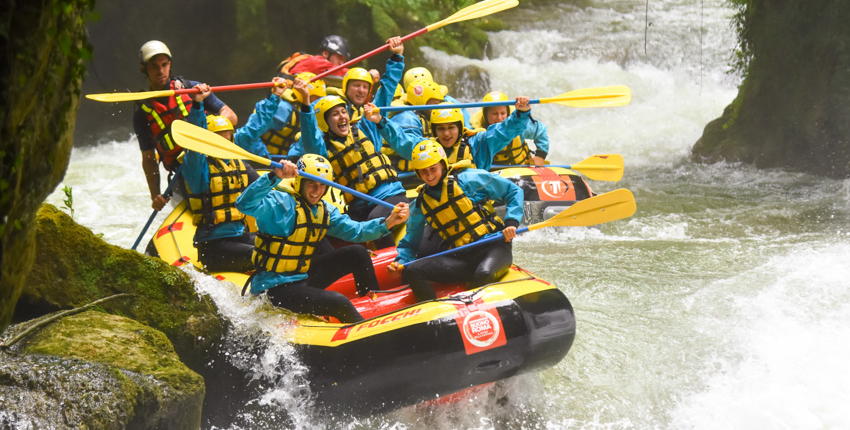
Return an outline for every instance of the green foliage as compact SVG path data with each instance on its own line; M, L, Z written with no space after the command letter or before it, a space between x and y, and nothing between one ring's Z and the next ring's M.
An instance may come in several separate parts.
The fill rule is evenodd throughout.
M63 191L65 195L65 199L63 201L64 206L69 212L72 219L74 215L73 202L72 187L64 186Z
M731 24L736 30L738 37L738 46L734 53L734 57L730 65L731 67L730 73L737 73L746 78L749 64L753 57L752 46L749 29L749 17L751 17L751 7L750 0L726 0L728 4L734 8L736 12L732 18Z

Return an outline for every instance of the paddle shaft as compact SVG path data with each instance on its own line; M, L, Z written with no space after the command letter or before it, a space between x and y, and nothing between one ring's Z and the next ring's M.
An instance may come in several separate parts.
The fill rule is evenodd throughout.
M273 82L262 82L258 83L240 84L218 86L210 87L211 91L213 92L234 91L239 90L263 88L270 88L276 84ZM200 93L199 89L192 87L194 88L187 88L174 90L174 95Z
M368 52L325 71L310 79L310 82L321 79L336 72L380 53L390 48L390 44L386 44ZM402 37L400 41L405 42L411 39L427 32L429 28L425 27L421 29Z
M130 249L135 250L149 227L159 211L154 209L146 223L138 236ZM172 194L172 190L182 172L184 166L182 163L178 168L168 185L166 189L162 195L167 198Z
M361 199L377 205L383 206L390 209L394 209L395 206L389 203L366 194L344 186L324 178L307 173L299 170L297 174L307 179L324 184L328 186L337 188L345 192ZM269 166L276 168L283 168L283 164L269 160Z
M504 240L504 235L499 232L499 233L487 238L482 239L456 248L446 250L420 258L405 264L406 267L415 262L429 258L441 256L449 254L480 245L497 241ZM518 235L529 231L529 226L516 229L516 234Z
M452 104L448 105L444 104L418 105L391 106L387 107L380 107L379 112L396 112L421 110L444 109L472 108L479 107L510 106L516 104L516 100L509 100L507 101L476 102ZM544 103L546 99L534 99L529 100L529 104L537 104Z

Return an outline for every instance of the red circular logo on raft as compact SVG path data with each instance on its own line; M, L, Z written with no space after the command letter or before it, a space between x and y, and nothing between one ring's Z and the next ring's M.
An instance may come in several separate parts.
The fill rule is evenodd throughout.
M466 339L474 346L483 348L491 345L496 341L499 336L501 328L498 319L490 313L481 311L475 311L466 316L463 321L463 333Z

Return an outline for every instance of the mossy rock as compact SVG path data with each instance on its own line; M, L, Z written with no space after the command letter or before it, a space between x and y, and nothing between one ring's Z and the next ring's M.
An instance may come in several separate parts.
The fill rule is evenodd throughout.
M130 319L95 311L88 311L60 319L45 326L15 345L17 354L4 354L0 368L0 408L7 416L0 412L0 423L23 428L29 423L33 428L162 429L196 429L200 427L202 407L205 390L202 377L188 368L181 362L168 338L162 333Z
M190 278L186 273L159 260L142 255L136 252L108 244L84 227L75 223L68 215L51 205L45 203L37 214L37 256L16 310L15 318L19 321L62 309L78 307L99 299L119 293L133 293L133 297L106 301L101 307L108 312L128 317L161 331L166 334L185 363L197 371L207 362L207 350L220 341L225 326L218 318L215 305L207 298L197 293Z

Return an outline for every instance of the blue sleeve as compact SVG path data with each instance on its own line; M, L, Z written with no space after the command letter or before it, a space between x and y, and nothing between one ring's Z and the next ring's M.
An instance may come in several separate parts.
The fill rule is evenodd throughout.
M278 96L272 94L255 106L255 112L250 115L246 124L234 132L234 143L250 152L261 156L268 157L269 153L266 147L259 139L270 127L281 100Z
M524 130L528 127L530 115L530 111L526 112L515 110L506 120L500 123L491 125L484 131L478 133L470 139L473 155L473 161L478 169L489 170L495 154L504 148L516 137L522 134Z
M382 119L377 128L382 138L387 142L388 146L404 159L409 160L412 158L412 150L414 146L422 140L422 138L417 140L407 133L396 123Z
M389 233L383 218L377 218L362 222L353 221L347 214L341 214L335 206L325 204L326 210L330 210L329 219L329 226L328 235L351 242L359 243L377 239Z
M546 126L531 117L528 126L522 134L522 139L530 139L534 141L535 149L535 155L545 159L549 152L549 140Z
M366 136L373 144L375 148L376 152L380 152L383 143L381 134L378 129L377 124L374 123L364 118L360 118L356 123L358 129L362 131Z
M318 127L316 119L317 109L311 108L308 112L301 108L301 143L300 148L306 153L311 153L327 157L328 155L324 140L323 132Z
M380 82L380 86L375 95L373 102L376 106L383 107L390 106L397 86L402 77L402 73L404 68L404 57L394 53L387 61L385 72L381 78Z
M285 237L290 235L295 223L295 200L287 193L277 191L272 188L281 181L276 177L270 178L268 174L261 176L246 188L236 200L236 207L240 212L256 218L258 230L263 233Z
M478 169L466 169L458 175L458 183L466 194L475 202L480 202L484 200L492 200L506 205L506 220L515 220L517 224L521 223L523 215L523 206L524 196L521 188L509 180L498 175Z
M211 94L204 99L204 109L208 112L215 114L219 114L222 108L223 108L227 105L217 97L214 93L209 93ZM202 82L191 80L187 80L190 89Z
M185 166L182 173L187 187L190 194L198 194L209 190L209 166L206 155L194 151L186 150L184 156L183 163ZM206 118L204 112L204 102L193 102L192 108L189 114L186 118L186 121L198 127L206 129Z
M417 259L421 243L426 220L423 213L416 203L419 203L415 200L411 202L410 210L410 214L406 224L406 231L405 235L398 244L397 249L398 254L396 261L402 264L406 264L413 260Z
M404 111L393 116L390 121L391 122L398 125L405 136L403 141L410 142L411 147L425 139L423 135L422 124L418 116L413 111ZM402 154L403 153L396 150L399 154L408 159L410 158Z

